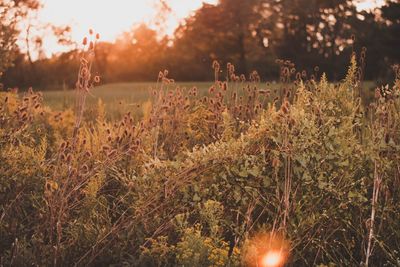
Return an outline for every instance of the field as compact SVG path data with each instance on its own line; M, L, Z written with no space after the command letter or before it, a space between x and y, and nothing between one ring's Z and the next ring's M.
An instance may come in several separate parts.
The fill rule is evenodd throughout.
M400 0L353 0L330 1L290 0L184 0L98 1L0 0L0 267L48 266L131 267L376 267L400 267Z
M141 113L142 104L151 99L151 94L159 85L155 82L144 82L140 83L123 83L109 84L95 87L90 93L87 98L87 109L96 108L96 107L100 99L105 106L107 115L113 118L119 117L129 111ZM68 89L70 90L53 90L44 92L44 102L53 109L61 111L70 108L74 108L76 96L75 90ZM177 83L168 87L171 89L178 87L190 89L194 86L198 87L202 95L206 94L209 87L214 83L210 82L189 82L185 83Z
M282 83L276 84L261 83L254 75L249 81L239 81L232 68L227 70L234 79L207 83L173 83L164 75L159 83L132 83L95 86L86 70L80 73L77 91L27 92L23 93L7 92L0 93L0 201L1 205L0 234L1 264L13 266L68 266L72 264L79 266L284 266L357 266L362 262L369 266L399 265L400 222L399 218L400 158L400 72L396 73L395 83L375 90L370 82L362 84L357 75L357 64L354 57L342 82L329 83L325 76L315 79L293 77L283 64Z
M122 115L128 112L136 113L143 116L143 104L152 99L151 92L161 86L155 82L134 82L132 83L119 83L96 86L89 94L86 101L87 109L95 109L100 101L104 104L107 117L111 119L121 118ZM76 92L72 89L66 89L62 90L56 90L44 91L44 103L54 110L61 111L74 107L76 98ZM213 82L178 82L171 85L166 86L167 90L178 87L187 91L194 87L198 88L199 92L198 98L206 96L210 87L215 83ZM376 84L372 81L368 81L363 83L364 89L363 99L366 103L371 101ZM280 88L285 86L274 82L268 82L261 86L272 91L273 98L277 96Z

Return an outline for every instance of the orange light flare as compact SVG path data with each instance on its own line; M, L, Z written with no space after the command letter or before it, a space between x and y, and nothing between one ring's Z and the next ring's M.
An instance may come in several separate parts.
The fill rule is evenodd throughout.
M260 266L265 267L274 267L281 266L284 264L285 260L281 251L279 250L269 250L271 251L267 251L265 255L262 257L261 261Z
M245 266L254 267L280 267L284 266L288 259L289 255L290 246L288 242L280 235L276 233L259 233L250 239L246 241L244 246L243 261L245 264Z

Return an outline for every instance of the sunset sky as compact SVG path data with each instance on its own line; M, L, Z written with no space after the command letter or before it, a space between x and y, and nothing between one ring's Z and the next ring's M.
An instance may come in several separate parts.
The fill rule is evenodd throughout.
M57 25L69 25L72 29L72 37L74 41L79 42L86 35L89 28L93 29L101 34L102 41L113 41L124 31L128 30L135 24L144 22L151 25L156 15L156 4L158 0L53 0L42 0L43 6L39 13L39 18L42 23L51 23ZM192 12L201 7L203 2L215 4L219 0L167 0L173 12L167 20L166 33L171 34L183 18L187 17ZM47 54L68 50L70 48L57 46L55 38L45 37L45 45ZM361 9L367 9L377 5L381 5L385 0L360 0L358 6Z
M70 25L72 28L72 36L73 40L78 42L86 35L89 27L100 33L102 41L113 41L124 31L128 30L135 24L144 22L151 25L156 15L156 0L57 0L42 0L44 5L39 14L40 20L45 23L48 22L58 25ZM172 13L169 18L165 27L168 34L172 34L174 30L182 19L188 16L192 12L201 7L203 2L216 4L217 0L167 0L172 10ZM50 53L62 50L62 48L57 45L53 39L47 38L46 42L47 52Z

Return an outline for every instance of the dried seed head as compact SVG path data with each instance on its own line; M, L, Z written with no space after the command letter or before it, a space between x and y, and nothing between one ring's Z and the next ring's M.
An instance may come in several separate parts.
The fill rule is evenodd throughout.
M281 107L282 112L285 114L289 113L289 103L286 99Z
M82 43L85 47L86 46L88 41L87 37L84 37Z
M273 158L272 163L272 167L275 168L279 167L280 162L278 158Z
M378 99L382 97L381 93L379 88L376 88L375 91L375 98Z
M65 149L67 144L65 143L67 142L62 142L60 146L60 149L63 150Z
M108 153L107 152L107 157L112 157L116 155L117 151L115 149L113 150Z
M214 60L212 66L212 68L219 71L220 69L220 63L219 65L218 61Z

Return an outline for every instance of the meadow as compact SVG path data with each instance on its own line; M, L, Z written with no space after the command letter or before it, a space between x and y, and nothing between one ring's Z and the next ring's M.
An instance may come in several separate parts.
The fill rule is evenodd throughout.
M256 71L248 77L236 74L233 64L225 67L214 61L215 81L211 83L185 84L175 83L165 71L160 73L158 83L118 84L95 87L100 78L91 76L89 60L82 60L76 91L36 92L30 89L27 93L5 92L0 93L0 256L2 266L297 266L398 266L400 262L400 198L400 69L394 66L395 83L371 91L361 79L358 59L354 54L342 82L330 83L324 74L308 76L306 72L297 72L293 64L287 61L280 61L281 78L278 84L262 83Z
M118 83L102 85L98 86L88 94L86 105L88 109L95 109L101 100L106 110L107 116L114 119L120 117L130 111L135 113L142 114L142 108L143 104L150 100L152 91L157 87L157 82L133 82L129 83ZM55 110L64 110L75 107L76 94L75 90L67 89L61 89L53 88L53 90L45 91L43 97L48 106ZM214 82L187 82L185 83L176 83L172 86L171 84L169 87L175 89L175 87L190 89L193 87L199 88L199 92L203 95L207 94L208 89Z
M106 113L108 119L118 119L128 112L138 115L139 117L143 116L143 105L147 102L152 100L151 95L153 90L160 86L155 82L131 82L129 83L114 83L97 86L88 96L86 102L86 108L93 111L98 108L99 103L104 106ZM56 111L63 111L74 107L76 99L76 91L72 89L66 89L52 88L51 90L43 91L43 99L47 106ZM207 96L209 89L215 82L177 82L168 85L166 89L171 89L180 88L184 91L188 91L195 87L199 91L198 98ZM376 87L376 83L372 81L366 81L364 84L363 102L369 103L373 98L373 94ZM285 86L278 82L273 81L258 84L262 87L271 91L271 95L278 96L278 91ZM248 82L241 85L247 87Z

